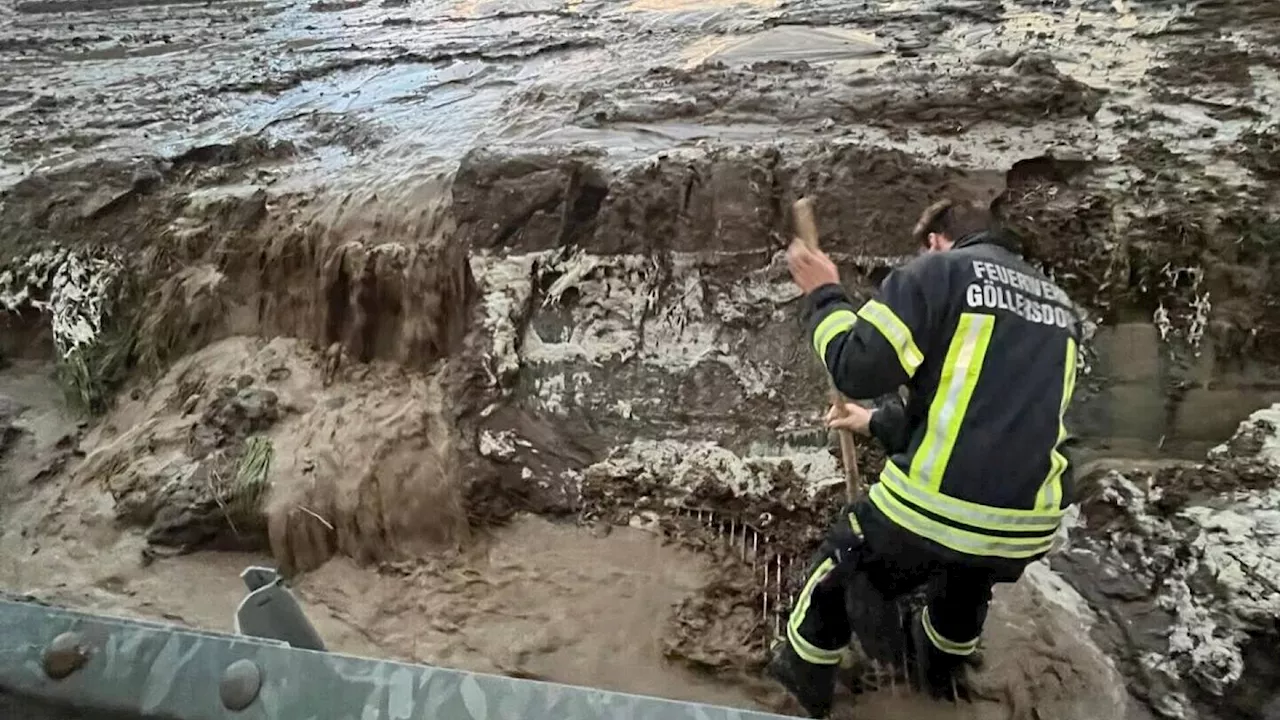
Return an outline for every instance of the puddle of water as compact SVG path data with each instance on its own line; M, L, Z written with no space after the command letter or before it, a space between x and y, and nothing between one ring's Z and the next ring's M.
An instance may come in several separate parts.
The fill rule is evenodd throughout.
M712 10L741 5L763 8L778 7L779 0L632 0L625 9L633 11L669 11Z
M452 9L452 16L463 18L473 18L499 14L510 14L522 12L551 12L568 9L581 3L571 1L567 3L563 0L457 0Z
M768 60L823 62L854 59L875 56L883 53L884 49L872 34L834 27L815 28L796 26L782 26L746 36L709 37L701 39L681 52L682 57L690 66L706 61L720 61L732 64L747 64Z

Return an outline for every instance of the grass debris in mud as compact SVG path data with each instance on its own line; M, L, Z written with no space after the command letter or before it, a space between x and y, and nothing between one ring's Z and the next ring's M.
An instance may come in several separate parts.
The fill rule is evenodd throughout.
M127 376L137 336L128 302L135 285L124 271L124 263L115 251L102 248L69 249L56 244L9 263L0 271L0 310L9 315L13 335L4 343L25 354L33 351L21 345L50 334L57 365L56 375L71 405L89 413L102 412Z
M212 483L216 501L224 513L232 531L238 535L240 531L235 522L238 517L242 527L247 523L261 522L263 506L269 486L268 475L273 450L271 441L261 436L252 436L245 442L243 452L229 481L216 481Z

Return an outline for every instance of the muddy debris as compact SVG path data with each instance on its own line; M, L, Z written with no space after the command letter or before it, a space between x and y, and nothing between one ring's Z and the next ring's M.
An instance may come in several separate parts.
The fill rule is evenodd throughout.
M1132 690L1148 700L1160 715L1171 718L1215 717L1222 706L1242 717L1263 717L1275 678L1273 664L1258 657L1259 648L1280 642L1275 621L1280 614L1280 587L1274 579L1280 571L1275 539L1280 530L1275 497L1280 476L1276 436L1280 409L1274 406L1251 415L1229 442L1215 449L1204 464L1143 472L1112 472L1101 478L1083 505L1083 521L1073 532L1073 548L1053 563L1095 606L1109 608L1096 634L1133 679Z
M188 393L181 403L183 420L168 429L153 422L141 424L88 455L77 473L86 480L103 481L114 499L118 521L145 528L149 557L167 547L182 553L210 547L229 549L258 549L266 546L263 501L269 489L267 479L272 457L272 444L263 435L281 416L277 395L269 389L252 387L253 377L246 374L232 382L206 390L204 379L189 375L179 382L180 391ZM175 395L169 404L179 402Z
M754 122L762 116L786 123L828 118L840 126L868 124L890 126L909 124L937 133L954 133L975 122L994 121L1016 125L1038 122L1045 118L1092 117L1100 108L1099 92L1059 72L1053 62L1043 55L1028 54L1011 63L1009 72L973 72L962 76L905 71L898 74L897 82L883 85L863 77L843 78L829 76L827 71L804 62L765 62L739 68L709 61L691 70L656 68L632 84L612 92L587 95L579 100L576 122L591 127L628 123L699 119L712 122Z

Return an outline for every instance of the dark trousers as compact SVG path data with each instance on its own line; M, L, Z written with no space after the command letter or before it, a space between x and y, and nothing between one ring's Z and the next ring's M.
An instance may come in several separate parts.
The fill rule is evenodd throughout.
M836 664L855 633L870 658L891 663L901 661L905 644L905 621L902 599L924 586L926 607L920 618L926 636L938 651L958 657L975 651L987 614L994 584L1017 581L1029 561L979 558L955 554L900 529L866 501L845 510L810 565L806 582L794 605L788 625L788 640L800 657L814 664ZM840 545L848 545L848 515L851 510L862 529L860 546L836 552Z

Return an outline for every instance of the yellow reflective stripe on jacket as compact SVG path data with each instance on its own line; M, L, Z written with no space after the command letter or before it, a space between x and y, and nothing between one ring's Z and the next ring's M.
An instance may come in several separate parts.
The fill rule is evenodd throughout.
M980 529L1011 532L1035 532L1054 533L1059 526L1063 513L1059 508L1045 510L1028 510L993 507L970 502L925 488L920 482L913 481L891 460L887 460L879 480L900 497L928 511L953 522Z
M842 650L825 650L814 645L802 637L799 629L804 620L812 601L812 595L816 587L836 566L835 560L828 558L817 566L807 580L798 598L787 623L787 638L794 651L804 660L812 664L833 665L840 663L843 655Z
M829 344L840 334L848 331L855 325L857 317L851 310L841 309L831 313L821 321L815 329L812 339L813 347L819 358L825 363L827 362L826 353Z
M937 391L930 408L924 440L914 455L911 467L911 476L935 491L941 487L943 477L973 393L978 382L995 323L995 316L965 312L960 318L945 358Z
M872 324L886 339L893 348L908 378L913 377L924 358L915 341L909 328L887 305L875 300L868 300L858 312L858 316Z
M871 502L891 521L900 527L920 537L928 539L957 552L979 556L1012 558L1016 559L1029 558L1046 553L1052 548L1053 534L1033 537L994 537L960 529L923 515L905 504L889 490L883 480L873 485L870 491Z
M968 656L975 652L980 640L976 638L966 642L955 642L944 637L933 627L927 605L922 612L922 624L926 635L932 644L939 650L945 653L961 656Z
M1074 338L1068 338L1067 343L1064 370L1062 395L1060 403L1059 430L1050 458L1050 469L1045 481L1037 496L1036 507L1044 510L1060 508L1062 500L1062 490L1061 479L1068 465L1068 460L1058 449L1068 436L1065 424L1065 415L1072 397L1076 378L1077 348Z

